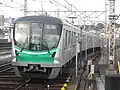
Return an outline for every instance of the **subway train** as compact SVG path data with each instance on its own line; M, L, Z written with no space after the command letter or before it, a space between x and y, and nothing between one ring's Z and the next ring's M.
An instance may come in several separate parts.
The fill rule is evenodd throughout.
M16 20L14 24L14 27L12 33L12 56L14 57L12 60L12 64L14 68L15 74L20 77L25 77L27 76L33 78L43 78L52 79L57 77L63 68L64 67L68 65L71 60L75 63L75 59L72 58L75 57L76 53L76 49L79 54L80 50L79 43L75 43L77 42L81 40L82 40L82 51L86 51L84 50L89 49L95 50L95 48L100 48L101 46L100 42L103 40L98 35L91 33L88 31L83 31L82 29L82 36L81 33L81 29L69 23L65 20L59 18L48 16L24 16L26 17L21 17ZM78 37L83 36L80 38Z

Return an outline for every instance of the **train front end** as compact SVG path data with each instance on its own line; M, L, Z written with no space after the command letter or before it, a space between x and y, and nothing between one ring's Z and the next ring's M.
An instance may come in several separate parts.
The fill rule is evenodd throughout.
M24 77L41 78L55 78L59 72L60 68L59 60L55 60L57 49L57 48L59 45L60 38L62 29L61 21L59 19L53 18L46 16L30 16L26 17L20 18L15 22L13 32L13 47L12 45L13 51L13 57L12 64L14 68L16 75L20 77Z

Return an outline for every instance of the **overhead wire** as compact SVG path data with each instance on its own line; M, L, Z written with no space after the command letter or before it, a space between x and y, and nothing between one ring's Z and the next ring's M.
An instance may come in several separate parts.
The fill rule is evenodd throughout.
M70 3L66 0L64 0L66 3L70 5Z
M4 5L3 7L15 8L15 9L18 8L22 8L20 7L16 7L10 6L6 4L5 0L2 1L5 2L1 4Z
M15 9L19 9L18 8L20 9L22 7L13 7L8 5L2 4L5 6L0 6L1 7L7 7Z
M69 10L70 9L65 6L61 4L55 0L53 0L55 3Z
M59 5L57 5L50 0L49 1L50 3L62 10L62 9L57 6Z
M66 3L72 7L74 7L78 12L79 10L73 5L75 4L71 4L66 0L64 0Z
M67 14L67 18L68 16L73 14L75 13L75 15L78 10L79 11L74 5L75 4L70 4L67 0L63 0L71 7L71 12L72 10L72 6L76 11L76 12L74 11L72 12L68 15Z
M76 8L74 4L70 4L67 0L64 0L67 4L74 8L78 11L80 10Z
M63 0L71 7L71 12L72 10L72 4L70 4L67 0Z
M19 4L17 1L17 0L16 1L16 2L13 0L14 3L20 6L24 7L24 5Z

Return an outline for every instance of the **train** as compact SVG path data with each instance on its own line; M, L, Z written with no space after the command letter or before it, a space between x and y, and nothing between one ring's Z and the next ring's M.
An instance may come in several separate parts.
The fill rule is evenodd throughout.
M77 42L81 40L82 38L82 51L84 51L88 49L94 50L101 47L101 38L96 34L91 33L88 31L83 31L83 29L81 33L81 28L74 26L76 25L71 24L67 21L66 20L55 17L47 16L24 16L26 17L21 17L16 20L14 24L14 27L12 33L12 56L14 57L12 60L12 64L16 75L20 77L24 77L28 76L32 78L42 78L53 79L57 77L63 68L64 67L68 65L71 60L74 62L76 61L72 58L76 56L76 49L78 53L80 52L80 48L81 47L77 46ZM82 37L80 38L77 37Z

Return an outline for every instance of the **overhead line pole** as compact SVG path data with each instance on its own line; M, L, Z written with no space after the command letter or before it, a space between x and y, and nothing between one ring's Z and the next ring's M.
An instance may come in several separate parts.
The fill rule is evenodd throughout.
M114 70L114 66L115 56L115 0L109 0L109 70Z
M27 0L24 0L24 16L27 16L27 2L28 4Z

